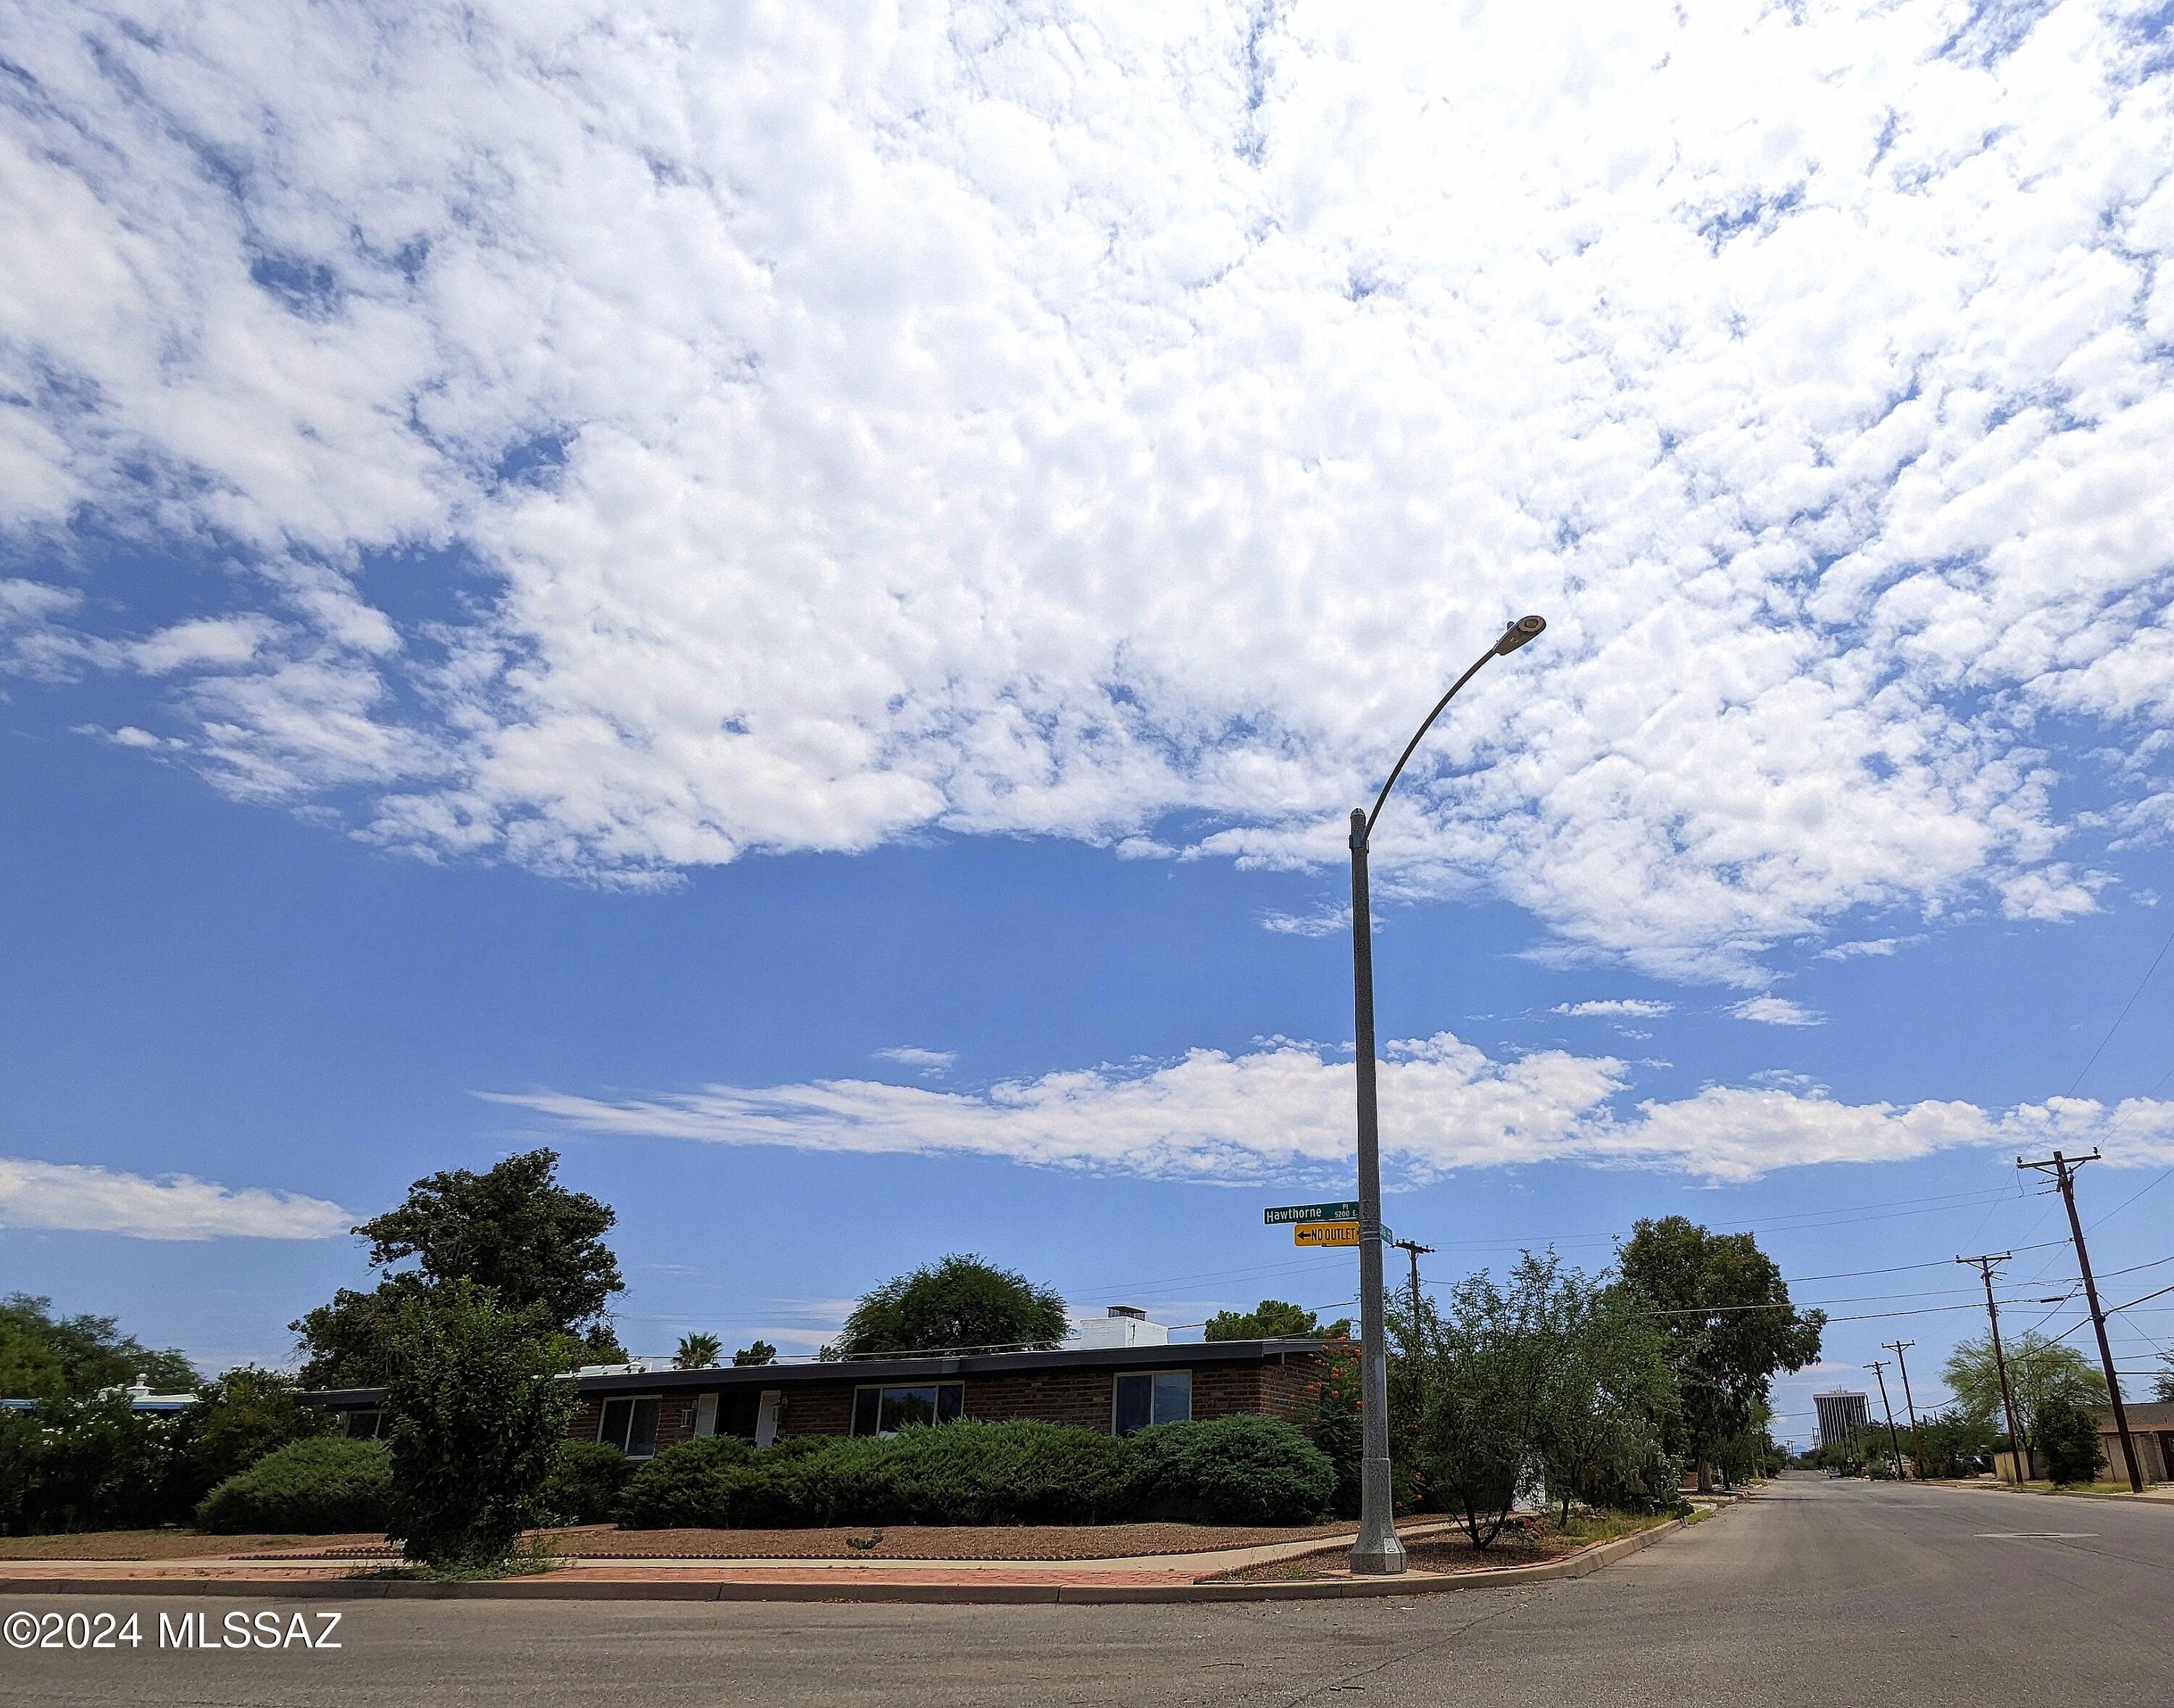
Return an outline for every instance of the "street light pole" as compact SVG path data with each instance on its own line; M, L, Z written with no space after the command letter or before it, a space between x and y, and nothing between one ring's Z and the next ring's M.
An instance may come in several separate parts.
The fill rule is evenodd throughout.
M1516 622L1450 687L1408 743L1369 813L1355 808L1350 817L1355 1017L1357 1080L1356 1137L1360 1211L1362 1449L1360 1527L1349 1557L1354 1576L1399 1575L1405 1570L1405 1554L1393 1524L1388 1437L1381 1199L1368 853L1371 830L1406 762L1452 699L1490 658L1505 656L1538 635L1546 627L1543 618L1528 615Z

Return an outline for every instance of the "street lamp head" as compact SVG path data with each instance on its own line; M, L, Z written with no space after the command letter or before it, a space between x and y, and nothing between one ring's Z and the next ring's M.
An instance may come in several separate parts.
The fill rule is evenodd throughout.
M1544 619L1538 615L1526 615L1511 624L1494 648L1495 656L1506 656L1538 636L1546 627Z

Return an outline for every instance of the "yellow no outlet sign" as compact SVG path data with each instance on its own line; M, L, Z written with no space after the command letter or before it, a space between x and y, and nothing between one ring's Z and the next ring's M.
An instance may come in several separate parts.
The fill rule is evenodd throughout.
M1295 1224L1293 1229L1295 1245L1302 1246L1355 1247L1360 1244L1360 1224L1357 1221L1337 1221ZM1382 1235L1385 1242L1392 1237L1392 1230L1384 1225Z

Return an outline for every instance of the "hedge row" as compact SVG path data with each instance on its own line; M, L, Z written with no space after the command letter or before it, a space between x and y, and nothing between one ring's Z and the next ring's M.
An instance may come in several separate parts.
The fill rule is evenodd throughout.
M633 1473L617 1448L569 1441L534 1514L538 1522L598 1522L614 1516L635 1527L819 1527L836 1525L1084 1524L1156 1520L1280 1525L1308 1522L1331 1505L1336 1479L1333 1463L1290 1424L1255 1416L1160 1426L1126 1438L1036 1423L957 1423L873 1439L792 1438L761 1451L732 1436L697 1440L670 1448ZM197 1510L199 1527L220 1533L370 1532L386 1527L391 1493L391 1461L384 1443L324 1437L292 1443L219 1484Z
M1043 1424L960 1422L872 1439L792 1438L761 1451L729 1436L697 1440L668 1449L633 1475L619 1505L621 1522L630 1527L819 1527L841 1525L1088 1524L1156 1520L1283 1525L1308 1522L1328 1508L1336 1484L1332 1462L1290 1424L1254 1415L1163 1425L1124 1438Z
M391 1457L383 1442L326 1436L297 1441L269 1454L214 1488L196 1510L197 1527L214 1533L276 1532L323 1533L384 1531L388 1521L391 1491Z

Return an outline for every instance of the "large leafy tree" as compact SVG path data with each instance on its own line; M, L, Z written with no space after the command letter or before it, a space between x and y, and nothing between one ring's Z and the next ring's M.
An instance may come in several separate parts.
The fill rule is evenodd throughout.
M1279 1338L1342 1338L1349 1334L1350 1322L1345 1318L1327 1327L1320 1323L1314 1311L1280 1300L1263 1299L1250 1312L1222 1311L1213 1314L1204 1325L1204 1339L1210 1342Z
M1068 1332L1069 1323L1060 1293L970 1254L954 1254L885 1283L861 1298L830 1351L844 1358L975 1349L1036 1349L1056 1346Z
M1545 1487L1566 1518L1573 1499L1616 1508L1651 1508L1675 1500L1681 1464L1668 1455L1666 1444L1678 1421L1679 1400L1667 1361L1668 1338L1637 1295L1624 1286L1599 1286L1575 1268L1556 1273L1550 1260L1541 1280L1548 1294L1544 1316L1560 1349L1554 1365L1539 1431L1539 1462Z
M155 1393L187 1393L202 1380L183 1354L154 1351L122 1330L113 1316L53 1316L52 1300L28 1293L13 1293L0 1302L0 1392L11 1399L88 1399L105 1388L123 1388L140 1376Z
M1680 1408L1680 1442L1686 1457L1697 1462L1703 1487L1711 1465L1731 1458L1730 1446L1754 1425L1774 1374L1799 1370L1819 1357L1825 1315L1795 1311L1780 1271L1749 1234L1717 1235L1681 1216L1638 1221L1617 1255L1622 1284L1638 1295L1665 1334Z
M2029 1331L2003 1342L2010 1391L2014 1402L2018 1424L2027 1440L2033 1439L2040 1413L2062 1406L2106 1404L2108 1397L2103 1376L2075 1349ZM1986 1431L2005 1437L2008 1424L2003 1409L1998 1366L1989 1336L1961 1341L1950 1354L1941 1372L1963 1415Z
M201 1379L181 1351L149 1349L132 1336L121 1332L115 1317L82 1314L57 1317L49 1298L16 1293L0 1301L0 1394L14 1398L89 1398L105 1389L129 1386L140 1376L154 1392L185 1392L196 1389Z
M625 1360L607 1316L608 1301L625 1285L615 1258L603 1237L615 1223L615 1213L598 1199L558 1183L556 1152L543 1149L511 1157L480 1174L463 1169L443 1171L414 1182L403 1203L352 1230L370 1242L369 1262L382 1276L370 1293L341 1289L333 1300L291 1324L305 1355L304 1381L313 1387L381 1384L391 1369L387 1337L394 1321L418 1292L459 1279L489 1289L506 1310L537 1312L581 1349L574 1355L599 1363Z
M1445 1311L1423 1314L1409 1350L1418 1400L1416 1450L1430 1494L1457 1516L1477 1549L1491 1547L1541 1463L1553 1383L1564 1360L1563 1330L1555 1310L1555 1260L1526 1253L1503 1286L1484 1270L1466 1278L1453 1289Z

